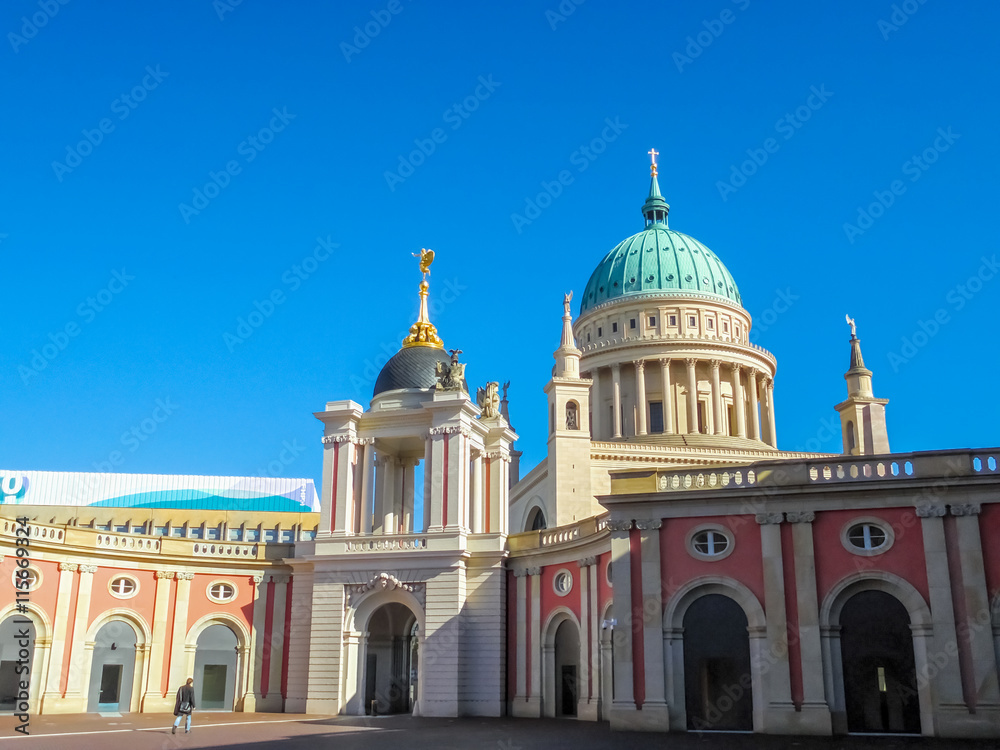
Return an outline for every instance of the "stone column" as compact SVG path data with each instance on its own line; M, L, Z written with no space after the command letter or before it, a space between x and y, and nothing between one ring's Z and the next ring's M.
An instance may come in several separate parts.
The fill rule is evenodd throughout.
M748 388L750 399L750 409L751 413L750 426L750 438L756 440L760 440L760 419L758 405L758 393L756 377L757 371L751 368L748 371Z
M365 712L364 700L365 694L365 686L364 682L366 665L360 662L366 657L367 633L352 631L344 634L345 666L345 714L364 716ZM425 678L422 672L419 676L421 681Z
M614 597L612 610L614 614L615 625L613 641L613 659L614 697L610 715L612 729L630 729L636 710L633 686L633 655L632 650L633 626L633 608L631 598L630 530L633 523L629 520L608 520L608 528L611 533L612 572Z
M435 522L432 516L433 484L433 478L438 469L434 461L434 449L438 440L433 434L428 434L425 444L423 479L423 521L422 528L424 532L429 531ZM436 522L440 528L440 518Z
M647 423L646 416L647 410L644 366L645 364L643 360L635 360L633 363L635 368L636 380L636 403L637 413L636 434L642 436L647 434Z
M773 447L777 448L776 433L776 426L774 402L773 383L773 378L765 378L766 394L767 416L768 422L769 444Z
M697 402L698 404L696 365L697 360L693 358L686 358L685 361L687 368L687 385L688 391L687 408L688 434L698 434L698 419Z
M75 563L61 562L59 566L58 590L55 615L53 619L53 633L49 656L49 667L42 700L42 711L48 713L58 711L61 698L61 683L63 672L63 657L66 651L71 645L66 642L69 622L69 610L71 602L74 575L79 566Z
M381 455L379 462L379 471L381 475L375 506L374 520L381 534L396 534L397 516L394 503L397 492L396 480L398 461L393 455Z
M977 715L992 714L992 723L997 726L997 714L1000 709L1000 689L998 685L997 665L992 639L990 599L986 581L979 516L981 509L980 504L952 504L950 510L955 519L959 561L961 570L967 622L968 644L972 666L972 681L975 691L975 710Z
M175 574L171 571L157 571L154 598L154 609L149 660L149 667L142 705L142 711L165 710L167 706L162 702L170 691L163 688L163 678L165 663L167 658L166 649L167 634L170 611L170 599L171 585Z
M746 421L743 392L740 373L741 369L740 365L734 363L730 364L735 412L735 416L737 424L737 435L742 438L746 438Z
M284 656L285 626L285 615L287 604L287 592L290 576L278 574L270 576L274 586L272 618L272 623L270 635L270 658L268 678L268 687L265 697L268 702L268 710L283 711L283 697L281 693L281 675Z
M605 414L604 410L605 406L602 397L600 383L600 368L595 367L590 374L592 380L590 404L592 415L592 440L606 440Z
M621 386L620 365L616 363L612 365L613 387L613 438L618 439L622 437L621 410Z
M87 658L93 651L87 648L87 631L90 620L90 605L94 575L99 567L95 565L82 564L79 568L80 577L76 605L76 614L74 622L67 688L64 697L67 707L79 706L76 710L87 711L87 689L84 683L84 672L89 673Z
M541 663L542 659L541 624L541 567L531 567L527 571L529 577L531 604L531 615L529 624L531 636L531 666L529 678L529 697L541 704Z
M583 720L597 721L597 704L594 698L593 689L596 684L597 674L592 668L591 654L593 650L591 642L593 634L590 612L595 605L592 600L590 582L596 558L592 556L578 561L579 572L580 614L580 646L579 657L577 717Z
M411 459L402 461L403 492L402 497L402 527L403 533L409 534L414 532L414 523L415 471L416 461Z
M530 682L527 672L527 643L528 633L527 608L528 604L527 591L527 570L514 570L516 592L515 655L515 695L511 713L516 717L531 716L538 717L537 709L532 712L529 702Z
M484 510L483 474L482 467L484 462L481 450L473 449L473 455L471 463L471 479L469 519L468 524L471 533L475 534L484 533L485 525Z
M780 526L783 519L783 513L766 512L756 514L756 520L760 526L762 562L764 585L764 607L766 614L766 659L770 667L762 677L765 688L764 724L763 732L788 731L795 710L791 697L790 668L788 650L787 618L785 604L784 571Z
M642 729L664 731L669 730L669 717L665 694L664 653L663 648L663 610L661 576L660 531L662 524L660 519L636 520L636 527L640 530L641 586L642 595L641 608L634 602L633 612L641 613L645 680L645 697L640 714L642 718Z
M786 519L792 526L795 585L802 684L801 726L803 733L830 734L832 730L830 711L826 701L823 668L822 646L819 622L819 613L812 523L815 519L815 513L811 511L790 512L785 513Z
M373 502L373 489L374 439L368 438L357 441L360 445L359 456L361 462L361 489L358 507L358 515L360 522L360 534L371 535L373 531L373 517L374 513Z
M260 688L261 684L264 644L264 636L266 609L266 600L262 593L261 584L263 580L263 574L256 574L251 577L253 592L251 621L252 625L249 649L252 658L246 667L249 678L246 683L246 691L243 697L243 711L257 711L257 705L261 698Z
M169 663L168 680L168 686L183 685L187 677L194 676L187 673L187 666L184 654L188 627L188 612L190 596L191 583L194 577L194 572L176 572L177 586L175 602L173 613L172 646L172 653L168 654ZM237 686L236 696L240 695L239 686Z
M329 511L326 503L321 503L324 515L321 528L335 534L353 533L355 526L355 496L356 490L352 468L355 458L355 445L350 434L327 436L323 438L324 450L329 451L331 455L329 460L331 480Z
M674 409L670 367L671 360L667 358L660 359L663 400L663 412L664 430L665 434L674 434Z
M723 435L722 402L721 393L720 370L721 360L711 360L712 393L713 427L715 435Z
M957 656L957 642L951 582L943 520L947 510L944 505L925 505L916 507L916 514L920 518L928 583L932 626L931 655L944 654L943 665L924 662L922 675L918 658L918 685L922 680L931 683L934 699L933 712L937 720L935 734L942 734L940 724L942 719L947 723L968 720L968 710L964 701L959 660ZM931 668L936 670L936 675L930 673Z

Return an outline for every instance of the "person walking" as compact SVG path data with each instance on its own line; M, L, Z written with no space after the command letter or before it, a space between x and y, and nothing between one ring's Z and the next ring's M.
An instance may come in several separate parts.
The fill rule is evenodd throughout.
M186 717L185 733L189 733L191 726L191 715L195 707L195 699L193 685L193 678L188 678L185 684L178 689L176 696L174 711L175 720L172 729L172 734L176 732L182 717Z

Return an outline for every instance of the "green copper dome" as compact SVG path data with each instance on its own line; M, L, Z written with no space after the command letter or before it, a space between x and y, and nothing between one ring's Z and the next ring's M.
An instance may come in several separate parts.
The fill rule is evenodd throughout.
M667 214L670 208L661 197L655 174L652 178L649 197L643 207L646 225L644 230L624 240L608 253L590 277L581 299L580 314L609 300L637 295L682 295L688 293L701 293L717 296L741 305L741 298L735 280L720 259L706 246L692 237L667 228Z

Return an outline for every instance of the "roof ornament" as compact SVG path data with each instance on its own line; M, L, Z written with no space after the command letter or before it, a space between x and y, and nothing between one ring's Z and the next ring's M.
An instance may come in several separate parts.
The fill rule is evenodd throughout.
M657 178L658 168L656 158L660 153L654 148L647 152L651 158L650 172L651 178L649 194L642 208L642 212L645 219L645 225L648 229L651 225L661 225L666 228L669 208L660 191Z
M499 381L491 381L487 383L485 388L477 388L477 394L476 401L481 410L481 417L485 419L495 419L501 416L501 402L499 394Z
M463 350L453 349L448 351L451 358L450 363L441 362L437 362L435 372L437 379L435 386L435 390L442 391L461 391L463 388L465 364L458 361L458 356Z
M849 314L845 314L845 318L847 323L851 328L851 333L852 339L856 339L856 327L855 320L850 317Z
M659 154L653 147L648 153L651 157L651 177L656 177L658 173L656 158Z
M422 274L422 280L419 287L420 307L417 322L412 325L407 335L402 342L402 347L425 346L443 349L443 343L437 334L436 328L429 319L427 299L429 285L426 279L435 255L433 250L422 248L420 254L410 253L414 257L419 258L419 267Z

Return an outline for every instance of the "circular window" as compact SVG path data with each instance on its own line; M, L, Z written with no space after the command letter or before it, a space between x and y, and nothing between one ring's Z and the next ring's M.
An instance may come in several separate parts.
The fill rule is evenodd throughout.
M110 592L115 598L124 599L131 598L137 594L139 587L138 581L133 576L121 575L112 578L109 582L108 587Z
M209 599L217 603L225 603L234 599L236 595L236 587L231 583L223 581L218 581L210 584L207 590Z
M33 591L37 589L41 583L42 577L40 572L37 568L29 566L23 568L17 567L12 575L12 582L16 591Z
M728 557L734 549L734 539L731 531L727 528L717 524L702 524L691 529L687 534L686 545L690 554L697 559L708 561L717 561Z
M562 569L556 573L553 579L553 589L558 596L565 596L572 590L573 582L572 574L567 569Z
M894 535L890 526L880 519L874 518L862 518L853 520L842 529L841 540L844 547L854 554L865 556L873 556L887 551L894 541Z

